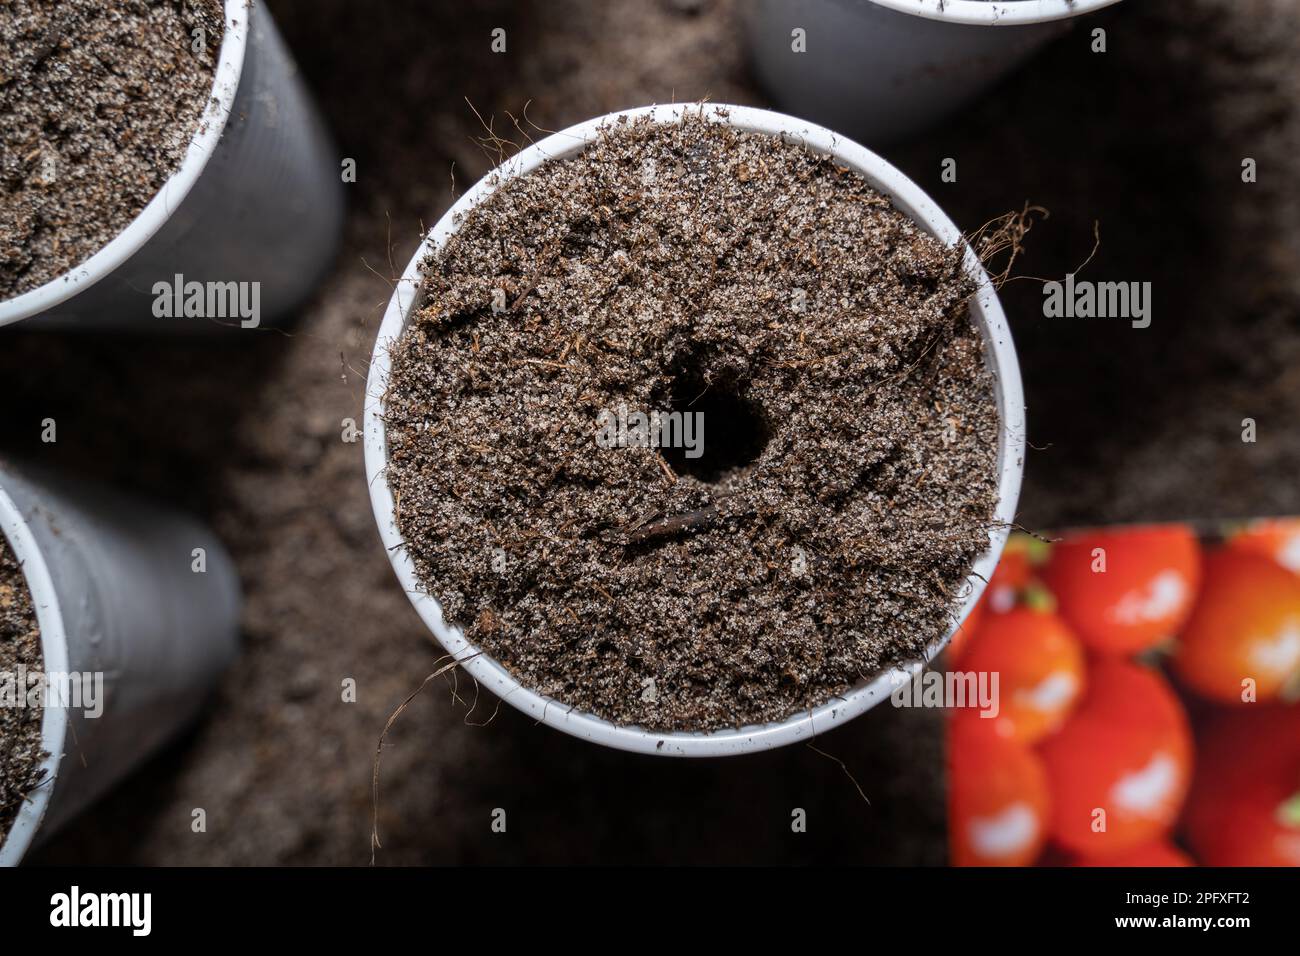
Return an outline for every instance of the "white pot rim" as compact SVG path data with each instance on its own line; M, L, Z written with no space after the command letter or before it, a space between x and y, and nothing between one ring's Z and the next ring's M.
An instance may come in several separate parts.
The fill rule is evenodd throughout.
M65 630L57 594L44 558L26 520L11 497L0 482L0 533L8 542L14 557L21 566L35 610L41 634L42 666L46 673L63 673L68 671L68 652ZM52 796L64 747L67 726L66 711L62 706L47 705L43 713L41 747L47 754L42 764L45 774L40 784L20 808L7 833L0 833L0 867L15 866L21 861L36 836ZM6 474L0 467L0 479Z
M166 181L146 206L123 230L99 250L67 272L34 289L0 302L0 327L34 316L62 303L106 277L142 248L164 225L193 188L216 149L232 110L246 55L251 4L246 0L225 0L225 28L212 88L195 134L179 167Z
M918 0L868 0L868 2L902 13L944 22L990 26L1019 26L1067 19L1088 13L1119 2L1119 0L1013 0Z
M675 122L687 111L743 129L794 139L860 172L871 185L890 197L898 209L950 246L963 240L958 228L921 189L879 156L823 127L779 113L747 107L709 104L669 104L608 114L555 133L520 152L470 188L429 231L395 287L376 340L367 383L364 417L366 475L380 535L396 575L422 620L465 671L504 700L539 721L577 737L618 749L654 755L713 757L769 749L813 737L856 717L890 695L894 688L923 668L925 661L918 660L860 683L843 695L781 722L708 732L658 732L634 726L620 726L531 691L444 621L440 604L422 588L395 522L393 498L384 474L388 459L382 407L390 372L389 347L400 335L420 289L420 263L455 231L457 219L511 177L527 174L547 161L576 153L616 118L650 116L657 122ZM975 561L958 622L969 614L997 563L1015 513L1021 482L1025 428L1021 380L1010 333L996 293L973 252L967 249L967 264L980 279L970 307L984 322L988 357L995 372L1001 420L999 498L989 549ZM940 652L956 629L956 623L927 649L927 660Z

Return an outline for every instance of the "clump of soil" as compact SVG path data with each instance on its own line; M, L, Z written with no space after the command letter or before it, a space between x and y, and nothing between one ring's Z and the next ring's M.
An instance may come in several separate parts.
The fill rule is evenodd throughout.
M0 4L0 218L0 299L24 293L60 276L98 251L132 222L181 163L209 99L225 24L221 0L58 0L6 0ZM203 30L201 47L196 53L196 30Z
M40 783L43 773L41 765L46 755L41 748L41 726L44 712L38 707L22 706L0 706L0 844L27 796ZM31 597L20 566L13 556L5 537L0 533L0 681L17 679L19 665L24 665L28 674L43 669L39 629ZM15 685L15 693L25 696L26 686Z
M673 125L621 121L579 155L508 182L463 218L453 239L425 264L424 300L394 351L386 406L390 480L402 533L423 585L440 600L448 619L530 688L613 721L662 729L713 729L779 719L828 700L891 663L915 657L949 625L959 584L986 543L995 505L999 415L967 301L974 287L958 251L931 237L852 172L793 143L693 118ZM599 446L601 412L619 409L702 412L704 456L691 460L678 448Z

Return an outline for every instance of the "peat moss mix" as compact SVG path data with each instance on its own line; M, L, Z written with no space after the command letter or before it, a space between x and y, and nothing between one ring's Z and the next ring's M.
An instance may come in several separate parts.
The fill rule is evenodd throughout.
M690 117L677 124L617 121L580 154L508 181L459 220L454 236L424 264L423 298L394 349L385 412L396 520L423 587L440 601L447 619L529 688L614 722L667 730L708 730L778 720L830 700L891 664L916 659L954 620L959 586L987 544L997 499L998 416L992 379L967 305L975 287L959 251L928 235L855 173L792 142Z
M19 674L39 674L43 669L39 629L34 607L23 573L4 536L0 532L0 839L2 843L24 800L41 781L44 753L41 749L42 708L24 705L27 684L19 682Z
M19 295L61 276L97 252L129 225L182 163L210 98L224 29L223 3L215 0L0 0L0 299Z

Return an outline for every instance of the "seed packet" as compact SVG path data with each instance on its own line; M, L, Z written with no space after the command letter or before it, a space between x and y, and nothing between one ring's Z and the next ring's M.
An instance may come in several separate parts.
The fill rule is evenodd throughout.
M956 865L1171 866L1300 866L1300 518L1270 518L1213 525L1164 524L1071 530L1044 540L1017 532L979 603L939 663L952 686L990 687L995 693L952 701L947 713L950 859Z

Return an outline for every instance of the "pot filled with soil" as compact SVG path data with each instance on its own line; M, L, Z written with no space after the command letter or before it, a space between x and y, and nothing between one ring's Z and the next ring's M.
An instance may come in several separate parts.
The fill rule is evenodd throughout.
M921 130L985 90L1048 41L1066 31L1078 18L1119 0L759 0L746 7L750 52L756 74L780 107L874 144L897 140Z
M94 486L0 464L0 865L17 865L31 846L77 814L191 721L237 652L240 591L233 565L211 532L189 519Z
M662 755L721 756L808 739L867 710L944 646L996 563L1019 494L1024 426L1019 372L1006 323L990 280L956 228L920 189L870 151L815 125L767 111L731 106L671 105L612 114L565 130L524 149L464 195L429 233L397 286L377 337L367 390L365 454L373 507L393 567L421 617L461 668L508 703L567 733L617 748Z
M0 326L26 319L67 328L128 328L153 331L254 327L289 312L312 291L334 254L341 232L343 208L338 160L321 121L265 6L241 0L111 0L65 0L56 4L16 0L0 8L0 237Z

